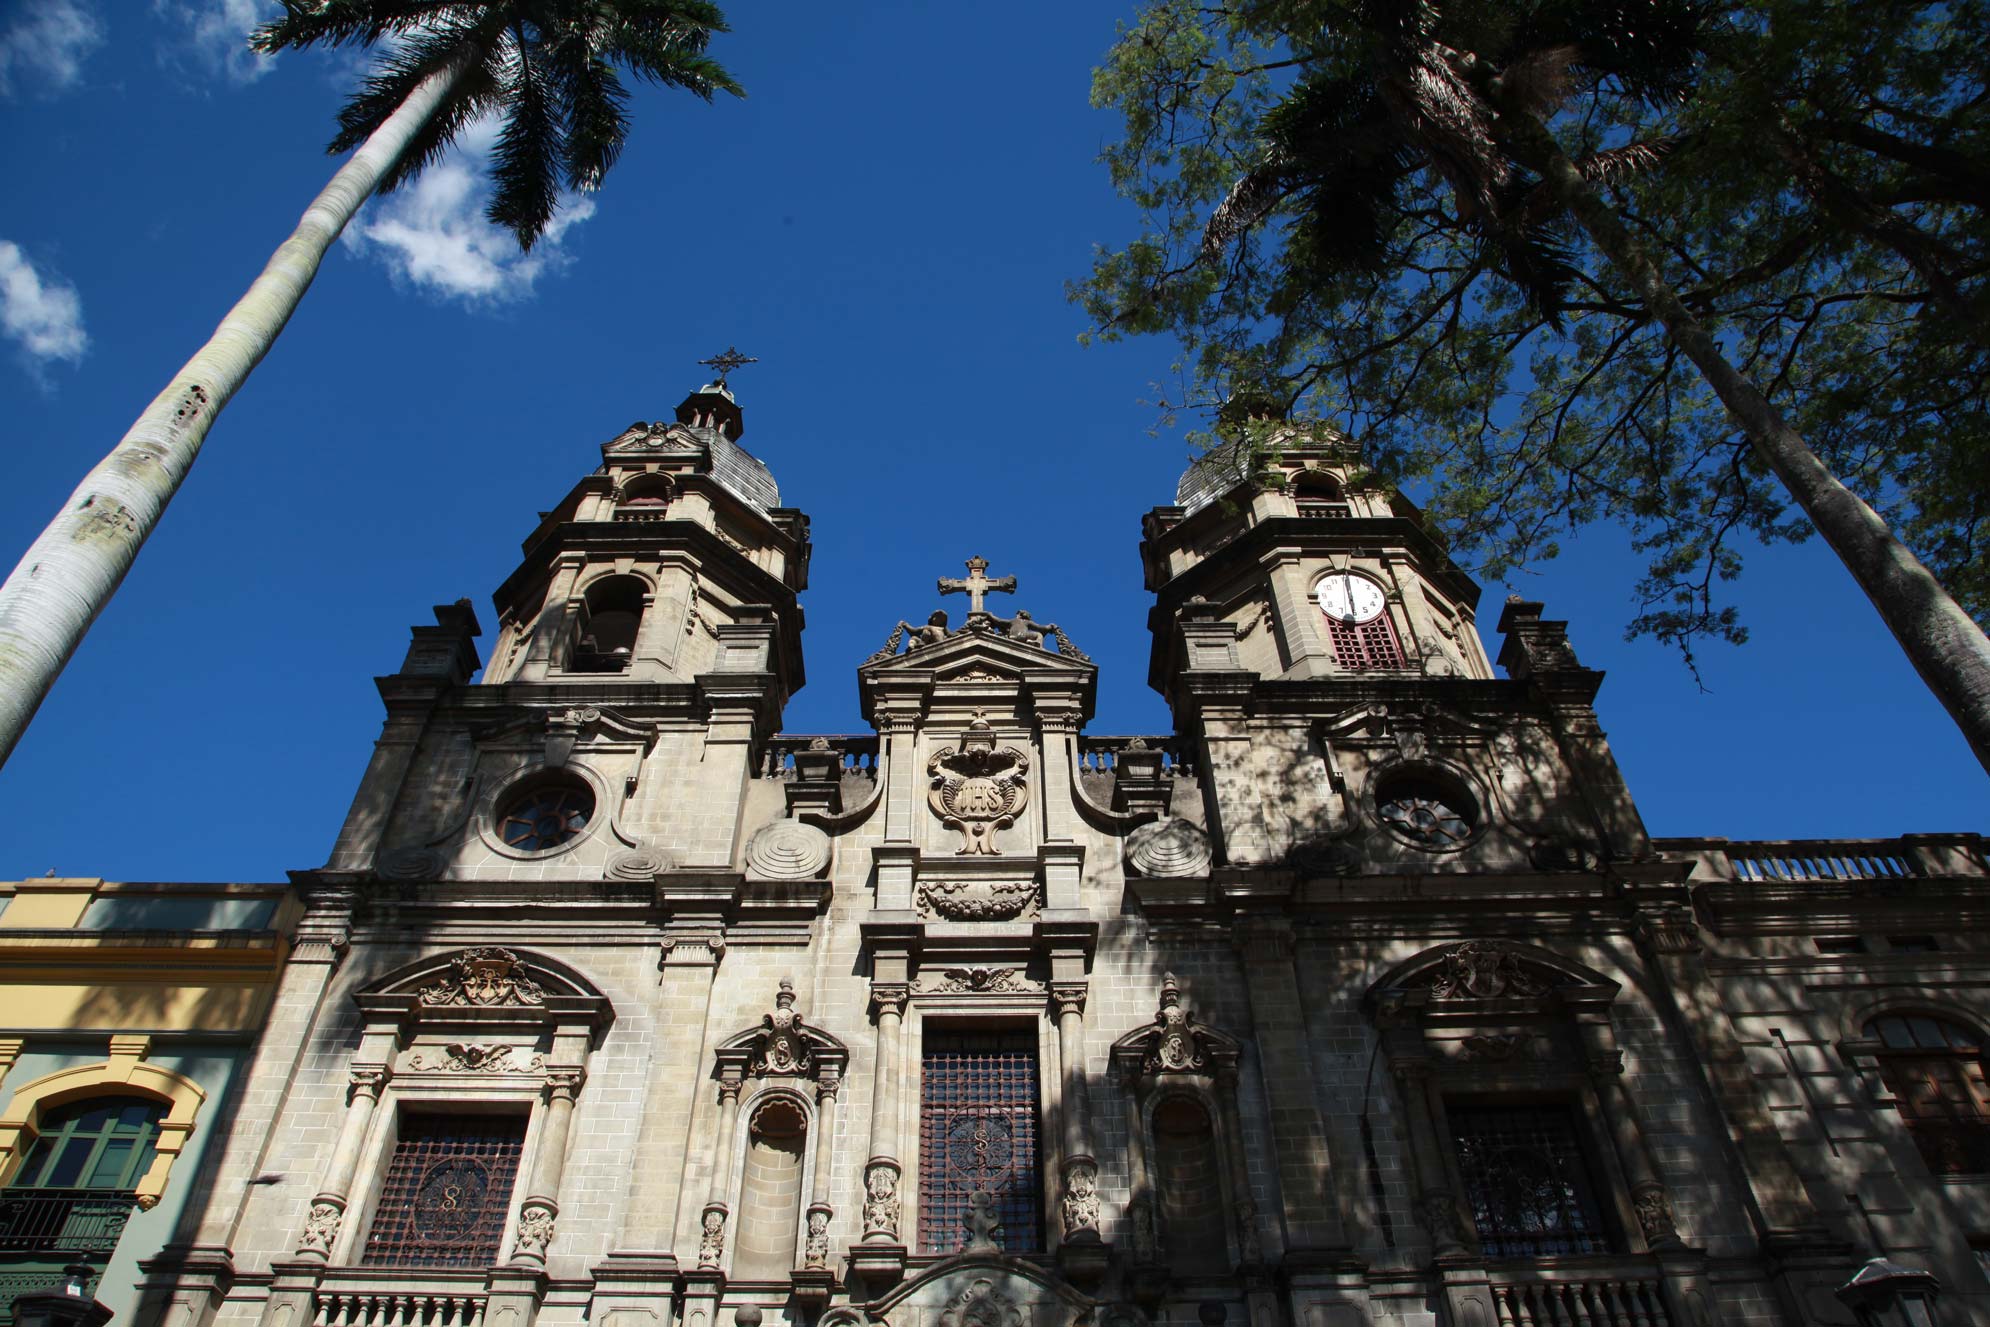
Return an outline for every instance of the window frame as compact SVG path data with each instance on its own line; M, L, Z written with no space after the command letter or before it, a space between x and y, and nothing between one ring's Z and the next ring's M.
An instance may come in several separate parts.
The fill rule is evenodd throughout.
M1868 1073L1868 1093L1874 1105L1884 1109L1933 1180L1944 1183L1978 1183L1990 1179L1990 1050L1976 1020L1958 1011L1916 1004L1868 1010L1858 1023L1862 1035L1841 1044L1841 1055ZM1920 1129L1910 1108L1918 1104L1901 1093L1901 1066L1917 1063L1938 1063L1960 1069L1961 1086L1976 1104L1973 1148L1979 1154L1981 1169L1954 1170L1941 1167L1923 1137L1937 1131ZM1962 1033L1974 1041L1971 1047L1890 1046L1878 1028L1887 1021L1925 1020Z

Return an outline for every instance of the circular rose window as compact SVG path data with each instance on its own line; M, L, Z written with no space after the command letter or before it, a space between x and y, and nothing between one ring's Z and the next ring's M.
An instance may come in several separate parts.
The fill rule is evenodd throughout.
M575 839L584 831L594 812L594 796L587 786L577 782L561 781L540 784L514 795L502 805L497 817L497 836L509 847L522 851L543 851L561 846Z
M1477 828L1477 808L1462 788L1422 776L1392 779L1384 783L1377 795L1378 817L1396 832L1419 846L1436 849L1458 847L1467 841Z

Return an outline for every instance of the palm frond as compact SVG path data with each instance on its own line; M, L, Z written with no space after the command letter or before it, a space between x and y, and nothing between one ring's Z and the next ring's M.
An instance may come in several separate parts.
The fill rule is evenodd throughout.
M627 106L628 96L613 66L592 51L585 32L568 29L558 34L546 44L547 63L551 72L558 114L565 130L565 169L568 188L585 191L596 190L618 157L630 128Z
M558 166L565 158L565 145L544 60L544 52L515 29L507 38L504 125L493 151L491 173L496 190L486 214L490 222L511 230L522 248L528 251L550 223L558 207Z
M374 45L384 39L440 25L473 21L486 6L454 0L282 0L285 14L260 26L250 35L249 44L263 55L310 46Z

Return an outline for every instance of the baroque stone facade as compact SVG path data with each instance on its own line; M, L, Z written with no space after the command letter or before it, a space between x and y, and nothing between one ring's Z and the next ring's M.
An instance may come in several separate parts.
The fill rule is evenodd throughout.
M1024 591L977 556L934 592L967 596L964 619L918 603L877 607L882 648L854 666L866 734L784 735L782 705L799 686L809 523L740 444L742 414L722 381L603 445L600 465L542 519L502 588L488 664L467 601L440 608L381 687L387 725L327 865L297 876L309 928L345 937L335 960L287 967L273 1022L211 1153L204 1203L147 1271L138 1321L184 1327L748 1326L777 1318L827 1327L1142 1327L1215 1313L1249 1327L1794 1324L1850 1322L1831 1290L1877 1253L1936 1272L1960 1321L1990 1310L1972 1239L1990 1239L1990 1187L1967 1123L1902 1115L1903 1027L1990 1029L1984 854L1972 834L1833 845L1651 840L1591 706L1601 680L1537 603L1504 605L1499 676L1476 631L1477 587L1443 557L1400 496L1365 485L1350 445L1292 445L1255 473L1219 454L1143 520L1154 639L1150 680L1172 706L1173 732L1133 738L1087 734L1098 670L1082 649L1082 602L999 616L987 596ZM1947 1039L1937 1056L1980 1085L1981 1048Z

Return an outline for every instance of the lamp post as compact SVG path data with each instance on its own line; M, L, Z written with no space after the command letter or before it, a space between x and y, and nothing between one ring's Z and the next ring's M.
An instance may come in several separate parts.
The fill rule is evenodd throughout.
M1940 1295L1940 1283L1932 1273L1903 1266L1881 1256L1868 1261L1845 1283L1834 1290L1836 1297L1857 1314L1862 1327L1891 1327L1896 1320L1907 1327L1935 1327L1934 1306ZM1897 1308L1900 1312L1897 1320L1888 1311Z
M14 1306L15 1327L100 1327L112 1317L113 1311L93 1298L87 1289L95 1269L87 1263L77 1262L64 1267L64 1280L61 1287L17 1296Z

